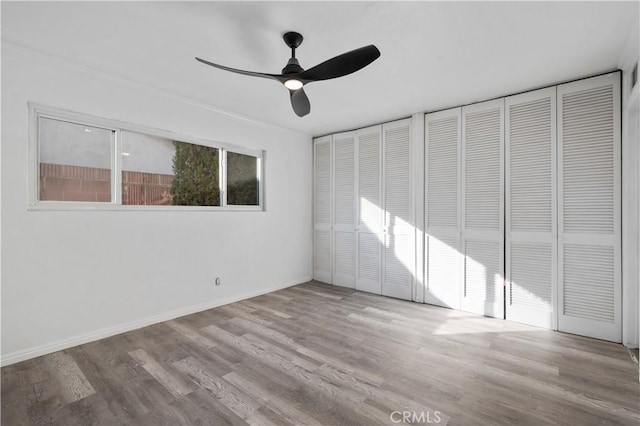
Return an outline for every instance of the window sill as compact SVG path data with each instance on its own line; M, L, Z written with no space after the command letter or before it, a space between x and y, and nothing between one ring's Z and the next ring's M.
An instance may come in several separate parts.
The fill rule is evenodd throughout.
M27 211L139 211L154 212L158 211L167 212L175 211L206 212L236 212L240 211L255 212L262 212L266 210L260 206L228 206L224 207L220 206L159 206L137 205L122 205L110 203L98 204L94 203L72 202L59 203L55 202L44 202L27 206Z

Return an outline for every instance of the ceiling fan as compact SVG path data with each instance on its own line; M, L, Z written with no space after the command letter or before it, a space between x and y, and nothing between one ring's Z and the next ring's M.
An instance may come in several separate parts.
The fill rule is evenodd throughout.
M380 52L373 44L353 50L337 56L306 70L301 67L295 56L295 49L299 47L303 40L303 36L296 32L288 32L283 35L284 43L291 48L291 56L281 74L272 74L248 71L231 68L210 62L197 57L195 59L200 62L220 69L250 76L266 78L276 80L283 84L289 90L291 102L294 111L300 118L310 113L310 102L302 87L309 83L341 77L357 71L370 64L380 56Z

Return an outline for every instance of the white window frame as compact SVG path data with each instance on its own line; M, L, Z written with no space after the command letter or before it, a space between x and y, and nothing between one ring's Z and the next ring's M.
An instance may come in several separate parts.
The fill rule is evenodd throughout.
M256 155L249 152L235 149L224 149L219 157L221 162L221 183L220 187L222 196L221 198L224 205L230 208L241 210L254 210L263 205L263 187L262 183L263 157L257 157ZM229 152L237 154L252 156L257 158L257 170L256 176L258 180L259 187L258 188L258 205L236 205L227 203L227 197L228 193L227 188L227 155Z
M28 177L28 210L77 210L158 211L265 211L264 196L264 165L265 151L251 149L207 138L191 136L116 120L103 118L29 102L28 106L29 110ZM136 205L122 205L121 180L122 169L121 148L121 139L122 131L134 132L162 138L219 149L219 163L220 206L188 206L170 205L166 206ZM39 118L45 118L114 131L115 138L111 150L111 202L49 201L39 201L39 168L40 157ZM226 205L226 151L257 157L257 170L259 198L259 204L250 206Z

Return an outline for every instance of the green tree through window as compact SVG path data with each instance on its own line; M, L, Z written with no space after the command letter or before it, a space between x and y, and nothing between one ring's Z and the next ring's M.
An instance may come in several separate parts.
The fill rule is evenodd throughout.
M172 164L175 177L171 186L171 204L176 205L201 206L220 206L219 169L219 149L182 142L173 141L176 149Z
M257 175L258 160L256 157L227 151L227 204L230 205L246 206L259 205L259 182Z

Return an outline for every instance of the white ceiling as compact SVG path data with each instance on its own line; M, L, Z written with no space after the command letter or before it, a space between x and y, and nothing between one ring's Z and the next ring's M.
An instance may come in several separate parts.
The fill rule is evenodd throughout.
M418 111L431 111L478 101L615 69L631 26L638 20L638 2L491 2L193 2L2 2L2 39L6 41L89 66L99 70L206 103L224 110L313 135L360 127L407 116ZM287 91L277 82L229 73L197 63L194 56L232 67L278 74L290 55L280 36L289 30L299 31L306 38L296 54L305 69L343 52L374 43L383 54L377 61L359 72L340 79L310 84L305 89L313 105L310 115L300 119L292 112Z

